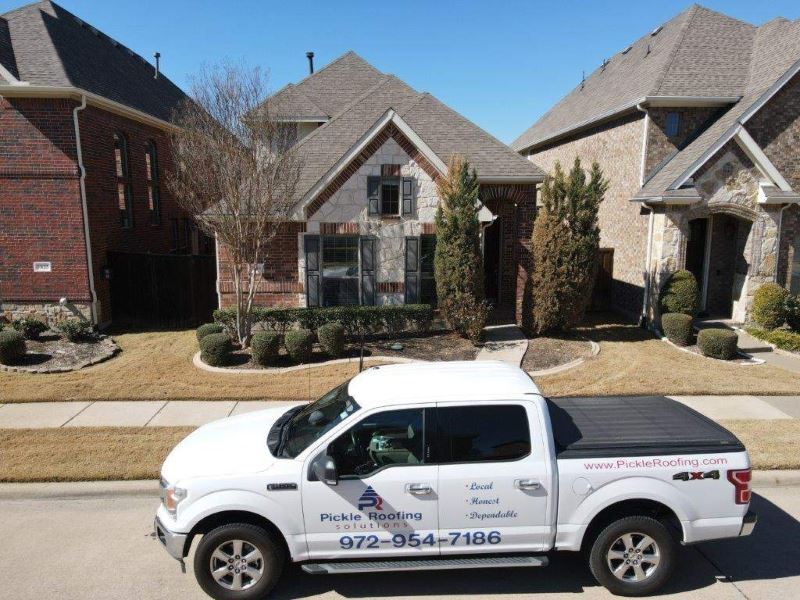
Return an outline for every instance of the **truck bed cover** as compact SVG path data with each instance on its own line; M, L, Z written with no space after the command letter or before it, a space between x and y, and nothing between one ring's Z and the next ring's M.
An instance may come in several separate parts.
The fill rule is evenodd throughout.
M547 399L554 434L557 458L562 459L736 452L744 451L744 446L733 434L713 421L681 403L663 396L642 397L576 397Z

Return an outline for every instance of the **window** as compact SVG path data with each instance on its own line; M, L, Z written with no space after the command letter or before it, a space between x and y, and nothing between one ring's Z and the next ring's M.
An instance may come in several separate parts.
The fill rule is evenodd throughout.
M524 407L517 405L493 405L447 407L438 409L438 462L445 463L484 462L516 460L530 454L531 447L527 413Z
M680 128L680 114L673 112L671 112L666 114L665 133L669 138L673 138L678 136Z
M420 235L420 302L424 304L429 304L435 307L437 303L435 278L434 277L434 262L436 242L436 235Z
M323 306L354 305L359 305L359 285L358 236L349 236L337 235L322 237L322 268Z
M160 197L159 176L157 152L155 144L152 140L145 144L146 173L147 177L148 197L149 219L151 224L156 225L160 224L161 217L160 210Z
M391 178L382 178L381 183L381 196L380 211L381 215L399 215L400 178Z
M367 176L367 191L368 215L394 216L407 215L414 213L414 179L401 177L401 164L383 164L381 168L381 176Z
M120 213L120 222L122 227L127 229L133 227L132 200L132 195L127 141L123 134L117 132L114 137L115 172L117 183L117 200Z
M365 418L335 440L329 445L328 454L333 457L336 463L339 476L354 478L366 477L385 467L412 465L418 465L424 462L424 411L420 409L405 409L377 413Z

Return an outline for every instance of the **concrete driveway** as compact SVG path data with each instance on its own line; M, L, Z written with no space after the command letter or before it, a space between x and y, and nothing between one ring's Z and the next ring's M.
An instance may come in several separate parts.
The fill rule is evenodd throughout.
M6 566L0 596L17 600L49 598L70 599L119 599L132 600L205 598L191 576L191 561L186 575L150 536L152 517L158 501L152 487L134 493L129 486L115 484L55 484L26 486L0 485L0 564ZM711 543L683 549L679 569L664 595L669 597L700 599L752 598L795 598L800 584L800 487L759 488L752 504L761 519L752 538ZM574 598L577 593L588 599L613 597L593 581L581 556L568 553L557 553L548 568L333 576L310 576L291 566L272 597L286 599L311 598L530 598L542 594L552 598ZM85 494L88 485L94 492Z

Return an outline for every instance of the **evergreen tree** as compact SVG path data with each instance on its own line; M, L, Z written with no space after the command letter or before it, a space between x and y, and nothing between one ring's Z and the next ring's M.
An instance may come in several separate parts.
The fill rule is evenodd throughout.
M532 237L533 270L531 285L532 324L535 332L560 331L573 327L582 319L591 298L598 267L597 259L600 232L597 221L598 211L608 185L598 164L594 163L588 176L581 167L580 159L576 158L572 168L567 175L557 161L553 174L546 177L541 190L542 207L537 214Z

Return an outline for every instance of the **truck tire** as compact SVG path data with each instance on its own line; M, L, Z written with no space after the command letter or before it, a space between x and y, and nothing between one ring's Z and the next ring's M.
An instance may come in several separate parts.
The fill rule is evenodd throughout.
M216 600L251 600L263 598L271 591L279 579L285 562L285 553L282 546L272 533L259 526L243 523L233 523L218 527L203 536L197 548L194 560L194 574L201 588L210 596Z
M628 596L641 596L651 594L660 588L670 577L675 565L676 543L666 526L656 519L645 516L630 516L614 521L599 533L592 546L589 561L591 572L597 581L615 595Z

